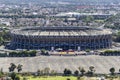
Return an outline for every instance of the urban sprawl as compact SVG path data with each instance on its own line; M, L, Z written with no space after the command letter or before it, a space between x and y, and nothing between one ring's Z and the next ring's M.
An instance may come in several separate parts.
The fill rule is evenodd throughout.
M45 80L43 79L52 80L120 80L120 22L120 1L114 2L107 2L102 1L97 2L83 1L75 0L77 1L68 0L64 1L64 0L57 1L55 0L47 1L43 1L39 2L38 0L35 2L31 0L31 1L18 3L11 1L6 2L2 1L0 3L0 69L1 67L0 74L0 80ZM48 76L54 79L47 79ZM65 76L68 77L69 78L65 78ZM56 78L53 77L56 76Z

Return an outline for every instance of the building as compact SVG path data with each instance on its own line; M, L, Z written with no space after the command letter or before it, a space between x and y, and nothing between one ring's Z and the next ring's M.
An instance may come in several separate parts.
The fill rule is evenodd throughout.
M9 47L11 49L43 49L51 50L52 49L62 48L64 50L72 49L75 50L84 50L89 49L94 50L98 49L111 48L112 44L112 38L111 34L112 34L110 30L104 29L104 30L102 29L86 27L82 26L84 27L35 27L27 28L15 29L10 32L11 34L12 39L10 44Z
M61 13L54 15L54 17L65 18L73 17L83 19L87 17L87 16L91 16L95 19L105 19L110 17L115 14L111 14L99 13L81 13L73 12L69 12L67 13Z

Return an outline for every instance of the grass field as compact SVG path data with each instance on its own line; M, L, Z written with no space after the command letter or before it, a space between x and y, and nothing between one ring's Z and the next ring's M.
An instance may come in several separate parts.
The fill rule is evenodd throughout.
M45 77L47 76L41 77L36 77L28 76L30 77L25 77L29 80L67 80L67 78L69 78L71 80L77 80L77 77L69 76L69 77L56 76L50 77Z
M29 77L24 77L28 79L26 80L67 80L69 78L71 80L77 80L77 77L71 76L45 76L39 77L27 76ZM81 79L79 80L101 80L99 78L95 77L81 77ZM120 77L118 78L118 77L111 80L119 80L120 80ZM110 78L106 79L104 80L110 80L112 79ZM21 79L22 80L23 80L22 76Z

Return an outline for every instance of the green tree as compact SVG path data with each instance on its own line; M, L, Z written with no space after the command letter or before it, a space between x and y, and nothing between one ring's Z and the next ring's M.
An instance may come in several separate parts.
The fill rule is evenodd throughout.
M16 75L15 80L20 80L20 78L21 77L17 76Z
M51 70L51 75L52 75L56 76L57 74L58 73L54 70Z
M45 49L41 49L41 54L44 55L46 54L46 50Z
M11 80L15 80L15 79L17 75L15 72L12 72L10 75L10 77L13 79Z
M24 80L28 80L25 76L23 79Z
M75 76L78 76L79 75L79 71L77 69L74 73Z
M64 75L67 76L71 75L72 73L73 72L69 69L66 69L65 67L64 71Z
M0 73L3 74L4 74L3 69L4 68L1 68Z
M70 80L70 78L65 79L68 80Z
M13 72L15 70L16 66L14 63L10 63L9 72Z
M95 71L95 70L94 66L90 66L89 69L88 74L89 76L93 76Z
M41 74L41 72L39 68L37 71L37 75L40 76Z
M34 56L36 56L37 51L35 50L30 51L28 52L31 57Z
M47 66L44 70L44 74L47 75L49 75L50 71L50 68L48 67Z
M115 68L113 67L111 68L109 69L111 70L109 70L112 76L113 75L115 74Z
M80 67L78 68L82 76L84 75L86 71L84 70L86 69Z
M80 71L82 76L85 74L85 69L83 67Z
M89 26L89 23L94 20L94 17L92 16L87 16L86 19L85 17L83 21L86 22L86 25Z
M0 73L0 78L4 76L2 75L4 74Z
M20 80L20 77L14 72L13 71L10 75L11 79L14 80Z
M0 37L0 44L2 44L4 40L3 37Z
M22 71L22 66L24 65L19 64L17 67L18 72Z

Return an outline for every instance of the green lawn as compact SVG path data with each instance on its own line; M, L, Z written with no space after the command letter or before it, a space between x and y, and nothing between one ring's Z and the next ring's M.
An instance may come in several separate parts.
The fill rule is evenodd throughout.
M66 76L68 77L63 76L45 76L39 77L28 76L24 78L27 78L27 80L67 80L67 78L71 79L69 80L77 80L77 77L71 76ZM82 77L81 80L97 80L96 77ZM120 78L114 78L113 80L120 80ZM111 80L109 77L108 79L105 80ZM23 80L23 78L21 76L21 80Z
M77 78L72 76L65 77L59 76L47 77L36 77L28 76L30 77L25 77L29 80L67 80L65 79L70 78L70 80L77 80Z

